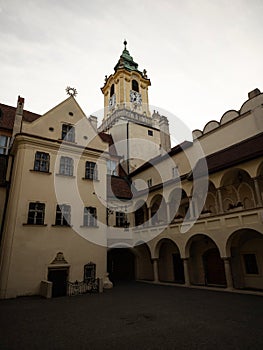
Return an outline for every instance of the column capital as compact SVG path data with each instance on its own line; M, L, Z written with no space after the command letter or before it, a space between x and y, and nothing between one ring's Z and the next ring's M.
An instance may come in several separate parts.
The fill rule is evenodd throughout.
M230 262L231 258L232 257L222 257L222 260Z
M154 261L158 261L159 259L159 257L155 257L150 259L153 261L154 263Z

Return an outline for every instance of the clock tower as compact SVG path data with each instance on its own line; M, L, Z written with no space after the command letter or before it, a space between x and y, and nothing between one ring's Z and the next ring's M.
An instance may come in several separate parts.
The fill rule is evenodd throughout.
M117 63L114 68L115 73L109 76L110 77L105 76L105 81L104 85L101 89L104 96L104 120L113 114L117 109L126 109L143 115L149 118L150 114L148 103L148 88L151 84L150 80L147 76L145 69L142 73L138 68L138 64L133 59L127 49L127 42L125 39L124 44L124 49Z
M127 145L124 147L122 142L121 151L119 155L123 156L126 171L129 173L145 162L154 157L163 149L166 151L170 151L170 139L168 122L167 118L156 113L152 115L149 108L148 93L148 88L151 84L150 80L147 76L146 70L140 71L138 68L138 64L134 61L127 48L127 42L125 39L124 44L124 48L120 57L114 68L114 73L109 76L105 76L105 80L104 85L101 90L104 96L104 116L99 130L111 134L113 138L115 145L121 141L125 141ZM136 139L148 140L149 147L148 151L144 146L136 148L132 143Z

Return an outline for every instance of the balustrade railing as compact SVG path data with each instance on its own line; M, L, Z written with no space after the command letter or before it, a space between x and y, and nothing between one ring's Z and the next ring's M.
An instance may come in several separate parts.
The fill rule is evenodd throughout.
M67 285L67 294L70 296L78 295L88 293L98 293L99 291L99 279L93 279L95 280L87 281L82 281L68 282Z

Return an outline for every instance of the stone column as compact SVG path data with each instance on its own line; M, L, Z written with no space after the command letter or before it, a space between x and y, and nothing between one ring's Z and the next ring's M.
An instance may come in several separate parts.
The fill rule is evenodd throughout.
M167 222L165 223L170 224L170 202L168 202L166 206L166 214Z
M189 196L189 207L190 215L190 219L194 219L195 216L194 211L194 204L193 200L191 196Z
M256 195L256 199L257 201L256 205L259 207L263 206L262 205L262 200L261 196L258 182L257 178L254 178L254 183Z
M189 259L188 258L184 258L183 260L184 268L185 284L185 286L190 286L191 282L190 284L189 269L188 263Z
M158 283L159 281L158 265L158 258L154 258L153 260L152 258L153 264L154 279L154 283Z
M152 224L151 212L151 208L149 206L148 211L148 221L150 227Z
M229 289L233 289L233 281L231 269L230 264L230 258L228 257L224 258L223 258L225 270L226 280L228 290Z
M223 213L224 212L223 208L222 195L222 194L220 189L217 190L218 195L219 213Z

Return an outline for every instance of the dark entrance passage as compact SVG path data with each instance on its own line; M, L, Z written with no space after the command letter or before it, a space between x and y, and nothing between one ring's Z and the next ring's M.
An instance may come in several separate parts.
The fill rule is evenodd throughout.
M173 258L174 276L174 281L177 283L185 283L184 270L183 260L181 258L180 254L173 254Z
M114 282L119 281L130 281L135 279L135 257L133 253L127 248L115 248L108 251L107 268L107 270L109 274L110 279Z
M53 269L49 269L48 274L48 280L52 282L53 283L52 288L52 297L56 297L65 296L67 295L67 285L68 273L68 269L66 268L55 269L51 268Z
M204 253L203 258L205 274L205 280L207 285L215 285L226 286L226 279L225 274L224 263L220 256L218 249L214 248L213 248Z

